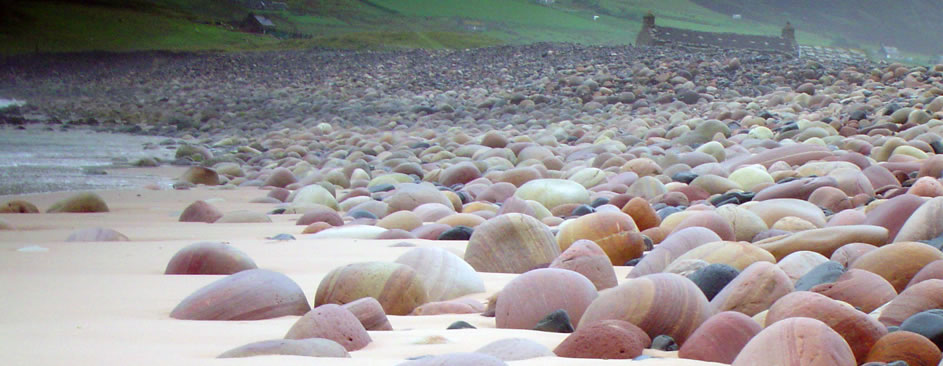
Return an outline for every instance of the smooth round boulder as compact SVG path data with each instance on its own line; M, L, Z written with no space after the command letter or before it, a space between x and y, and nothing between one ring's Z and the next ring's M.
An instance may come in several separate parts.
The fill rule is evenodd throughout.
M573 333L568 336L554 349L553 353L559 357L576 358L617 359L631 359L641 355L643 350L651 343L649 336L642 330L630 322L614 319L608 319L595 322L580 327Z
M579 322L586 308L597 296L596 288L587 278L576 272L561 269L543 268L527 272L514 278L498 293L495 317L497 328L525 329L531 329L546 315L556 310L561 309L565 310L575 324Z
M685 218L672 229L672 232L678 231L688 227L702 227L707 228L715 232L723 240L732 241L736 239L734 230L726 219L713 211L703 211L691 214Z
M590 204L590 195L586 188L578 183L561 179L534 179L522 185L515 191L514 196L526 200L532 200L538 202L546 208L551 209L560 205L569 203L584 204Z
M739 241L751 241L759 233L769 229L765 221L757 215L750 211L735 205L728 204L717 208L713 211L720 216L729 224L733 231L734 235L734 240Z
M40 213L39 209L33 204L27 201L23 200L10 200L1 205L0 206L0 213Z
M339 209L338 202L332 193L325 188L317 184L312 184L304 187L294 193L290 199L293 206L301 206L315 204L326 206L336 211Z
M943 280L935 279L929 279L916 284L907 288L882 308L878 320L886 326L899 326L907 319L916 314L926 310L937 309L943 309Z
M219 358L237 358L274 355L282 355L312 357L350 358L350 356L346 349L338 343L329 339L319 338L308 338L306 339L284 339L261 341L248 344L229 350L216 357Z
M439 175L439 183L447 187L457 184L464 184L481 177L481 172L476 165L470 162L463 162L445 168Z
M943 279L943 260L936 260L927 264L919 271L915 274L907 286L908 287L928 279Z
M853 243L863 243L881 246L888 242L888 230L882 227L873 225L846 225L807 230L787 235L773 237L754 242L755 245L766 250L780 260L792 253L800 251L812 251L827 257L831 256L835 250L846 244Z
M772 254L757 246L744 242L722 241L714 241L689 250L675 259L675 260L665 268L669 268L679 262L693 260L700 260L709 263L719 263L726 264L740 271L746 268L753 263L761 261L775 263L776 261Z
M215 186L220 185L221 182L218 173L213 169L205 167L193 166L186 170L180 178L180 180L186 182L194 184L201 184L209 186Z
M759 261L750 265L742 271L709 302L715 313L726 311L736 311L749 316L753 316L767 309L777 300L793 291L793 285L791 279L778 267L774 263Z
M925 266L933 261L943 259L943 254L937 249L927 244L914 242L896 242L878 248L863 255L852 263L851 268L867 270L881 276L894 286L895 290L899 292L903 291L912 278Z
M529 359L541 357L551 357L555 355L550 349L543 345L532 340L524 338L508 338L495 341L483 346L474 352L493 356L504 361L513 361Z
M393 330L393 329L381 305L375 298L369 297L366 297L341 305L346 309L352 313L361 323L366 330L385 331Z
M175 319L192 320L254 320L275 318L288 315L300 316L309 311L310 307L302 290L295 282L283 274L263 269L248 269L222 278L199 289L179 303L173 310L169 316Z
M759 365L770 366L858 366L855 356L847 342L839 334L824 323L816 319L800 317L796 317L783 320L770 325L764 329L751 339L732 362L730 366L755 366Z
M383 201L389 205L389 213L405 210L411 211L424 204L433 203L443 204L447 207L453 207L452 203L445 194L438 190L433 184L423 182L418 184L412 183L405 183L397 184L395 189L391 195Z
M818 253L810 251L798 251L788 255L777 262L777 266L787 274L794 284L804 275L817 266L828 261L828 258Z
M177 251L168 263L164 273L170 275L227 275L246 270L258 268L256 264L248 255L231 245L221 242L199 242L187 246Z
M583 275L593 283L597 290L601 290L616 286L618 282L614 269L609 258L603 250L594 241L582 239L576 241L551 262L549 268L556 268L574 271Z
M826 222L824 212L817 206L804 200L785 198L783 199L771 199L763 201L753 201L748 205L744 203L743 207L758 215L764 220L768 227L772 227L775 222L787 216L794 216L802 219L820 228L825 226Z
M666 273L657 273L629 280L613 288L602 291L584 312L577 329L601 320L612 319L623 320L636 325L652 338L663 334L671 336L676 342L683 345L692 332L706 320L713 313L705 296L695 284L686 278L676 274Z
M725 311L716 314L707 319L689 338L679 350L678 357L683 358L728 364L732 362L748 342L757 334L762 331L762 327L751 318L739 312L733 311Z
M934 366L938 365L943 357L939 347L922 335L912 332L904 330L900 330L886 334L874 344L865 361L868 362L879 362L890 363L896 361L903 361L909 366Z
M511 213L494 217L477 226L469 239L465 252L464 258L476 271L483 272L512 273L523 273L539 266L551 263L559 254L560 250L556 240L548 227L533 217L516 213Z
M428 302L428 295L423 283L413 268L405 264L382 262L362 262L349 264L334 269L323 278L318 287L314 302L315 306L320 306L324 304L345 304L366 297L372 297L378 300L387 315L406 315L410 313L418 306Z
M572 243L582 239L594 241L606 253L613 265L621 265L629 260L640 257L645 249L644 242L634 222L630 216L621 212L595 212L564 223L560 226L556 239L561 251L569 248Z
M338 213L333 209L320 204L311 204L311 206L307 208L303 215L296 220L295 225L310 225L316 222L323 222L333 226L340 226L344 225L344 221ZM391 228L381 225L378 221L377 226L388 228Z
M878 248L877 246L863 243L851 243L842 246L835 250L829 259L837 262L846 267L850 267L853 262L862 255Z
M943 222L938 218L943 217L943 197L935 197L919 206L909 217L901 227L894 241L899 242L930 240L943 234Z
M653 227L657 227L660 223L660 219L648 201L641 197L634 197L625 204L620 210L632 217L633 221L637 226L638 231L642 231Z
M898 295L893 286L882 277L869 271L857 269L850 269L839 276L834 282L819 284L809 289L809 291L819 293L833 299L845 302L867 313L871 312L894 299Z
M341 306L334 304L325 304L310 310L294 323L285 336L284 339L298 339L321 338L332 340L344 347L349 352L361 349L372 341L369 335L358 319L349 311Z
M690 227L670 234L656 246L637 263L629 274L628 278L636 278L649 274L661 272L676 259L688 251L701 245L712 242L721 241L720 237L714 232L706 228Z
M890 241L898 241L896 238L901 228L917 209L924 203L924 199L911 194L905 194L891 198L879 204L872 209L867 211L864 224L881 226L887 228Z
M859 363L863 363L872 346L888 332L885 326L866 314L849 306L844 305L821 294L805 291L798 291L787 295L776 301L770 309L766 317L766 323L768 327L777 322L789 318L805 317L820 320L844 338Z
M223 216L222 212L212 205L202 200L197 200L186 207L180 215L178 219L179 222L196 222L213 223Z
M109 212L109 208L105 202L97 193L77 193L56 202L45 212L49 213L86 213Z
M275 169L269 174L268 178L264 181L263 186L269 186L281 188L284 188L289 185L298 181L292 171L284 167L280 167Z
M485 288L483 280L471 266L461 258L445 249L434 247L422 247L411 249L397 258L395 262L407 265L413 268L423 284L428 296L428 301L440 301L453 299L470 294L484 292Z
M272 223L271 219L264 213L245 210L238 210L225 213L213 223L215 224L238 223Z

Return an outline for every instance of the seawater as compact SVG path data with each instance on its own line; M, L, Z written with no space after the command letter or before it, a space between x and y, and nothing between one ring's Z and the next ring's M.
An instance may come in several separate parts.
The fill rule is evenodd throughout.
M155 183L170 183L165 179L149 175L117 174L106 174L105 170L126 167L141 157L153 157L167 160L173 157L173 150L165 149L157 144L165 138L158 137L105 133L78 130L70 131L51 131L41 128L30 128L23 130L6 128L0 130L0 195L61 191L70 191L112 189L132 189Z

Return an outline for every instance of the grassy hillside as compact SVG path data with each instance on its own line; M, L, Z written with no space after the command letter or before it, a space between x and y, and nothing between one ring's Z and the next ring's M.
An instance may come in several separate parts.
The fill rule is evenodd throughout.
M772 15L782 11L778 1L764 0L751 7L756 14L745 15L743 20L733 21L729 15L741 0L557 0L551 5L542 5L533 0L286 0L289 10L253 10L245 7L246 0L39 0L35 1L0 1L0 17L8 21L0 23L0 53L10 54L40 51L124 50L240 50L294 48L317 46L348 48L398 48L403 47L462 48L504 44L523 44L543 41L572 42L588 44L629 44L634 40L644 14L650 10L658 14L658 24L695 30L777 35L785 21L783 17ZM270 18L277 25L274 34L264 35L243 33L235 26L252 11ZM834 45L837 37L806 26L797 18L799 43L815 45ZM857 41L849 44L875 49L879 44Z
M943 54L943 23L938 15L943 14L943 0L915 0L897 1L875 0L792 0L788 1L772 0L692 0L698 5L727 14L740 13L745 17L765 22L773 21L777 19L789 19L800 28L819 33L828 38L834 43L875 45L886 44L895 46L907 51L931 54Z

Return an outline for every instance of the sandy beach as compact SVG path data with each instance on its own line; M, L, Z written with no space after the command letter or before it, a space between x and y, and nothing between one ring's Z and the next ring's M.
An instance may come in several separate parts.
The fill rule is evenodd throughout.
M54 158L63 155L54 141L87 131L141 135L95 135L81 150L98 154L95 176L110 179L103 190L62 183L64 192L0 196L0 224L0 307L0 364L173 364L478 365L708 365L707 359L736 366L937 365L943 357L943 129L943 65L925 67L832 57L802 58L744 50L539 44L478 49L392 52L311 50L224 54L86 54L71 58L31 56L12 59L0 92L28 103L1 111L0 120L12 129L50 132L7 155L40 149ZM276 339L277 351L351 358L280 356L215 359L239 346ZM24 187L13 192L46 192L41 181L15 177L0 183ZM537 358L521 359L484 347L495 342ZM63 71L53 77L44 66Z
M198 241L225 241L246 253L262 268L284 273L298 283L311 298L327 271L344 264L366 261L391 261L411 248L389 247L401 240L316 239L283 241L265 239L281 233L299 235L303 227L293 224L300 215L272 215L273 224L214 224L177 222L177 218L184 207L194 200L207 200L225 211L246 209L266 212L276 205L247 202L266 193L258 188L224 189L200 188L182 191L164 190L118 190L97 192L109 203L109 213L25 214L1 214L0 218L11 222L17 230L0 232L0 266L3 315L0 319L0 362L9 365L54 365L66 363L85 365L123 364L154 365L206 365L311 364L311 359L295 356L269 356L239 359L214 359L223 351L256 341L281 338L298 318L290 316L258 321L188 321L169 318L170 311L187 295L222 276L204 275L163 275L168 261L179 249ZM370 331L373 342L362 350L351 352L351 359L318 358L318 365L395 365L410 357L457 352L471 352L497 339L519 337L533 340L553 349L567 334L495 328L494 319L473 314L423 316L389 316L394 331ZM130 242L65 242L65 238L76 229L99 226L112 228L130 237ZM509 362L513 365L599 365L625 363L621 361L544 358ZM483 301L516 276L512 274L482 273L487 292L469 296ZM61 192L18 196L43 208L73 193ZM409 239L418 246L436 246L462 254L466 242ZM708 365L712 363L683 360L649 360L639 362L644 365ZM459 320L467 321L479 329L444 330L449 324ZM624 277L630 267L616 267L619 279ZM672 353L650 350L645 353L670 357ZM168 175L176 169L153 169Z

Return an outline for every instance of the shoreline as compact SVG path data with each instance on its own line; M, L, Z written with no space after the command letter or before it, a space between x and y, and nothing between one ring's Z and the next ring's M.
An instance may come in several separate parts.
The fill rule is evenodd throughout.
M35 81L36 103L16 112L62 120L59 114L94 125L171 137L155 146L173 156L174 166L128 170L175 179L172 189L112 190L0 196L1 209L42 214L0 213L0 291L4 291L0 354L16 363L95 365L133 360L145 364L257 364L271 360L358 366L450 363L485 358L497 365L615 364L627 362L570 358L582 355L634 358L644 365L710 365L681 356L745 365L806 362L802 355L831 354L839 366L907 359L909 363L939 364L941 346L918 334L904 343L926 351L906 354L878 345L909 337L907 321L943 304L943 139L943 64L928 69L894 64L811 63L740 51L534 45L450 52L246 54L116 61L113 67L85 73L95 62L81 63L57 76L35 70L0 86L0 96L15 83ZM343 347L351 359L280 356L210 360L228 349L325 324L335 324L320 334ZM527 339L537 359L498 361L478 348L502 337ZM208 267L234 275L162 275L177 250L205 240L229 244L195 246L207 254L179 267L192 274ZM383 314L394 331L367 330L369 316ZM371 312L342 307L364 296L378 299ZM545 318L574 334L531 331ZM601 343L588 328L610 331L623 342ZM466 320L478 329L445 330L455 320ZM314 311L281 305L300 296ZM353 332L363 330L374 341L356 346ZM572 338L600 348L565 349ZM458 353L452 361L414 357ZM265 320L239 320L246 314L273 316ZM442 283L461 294L433 291ZM925 323L943 331L943 319Z

